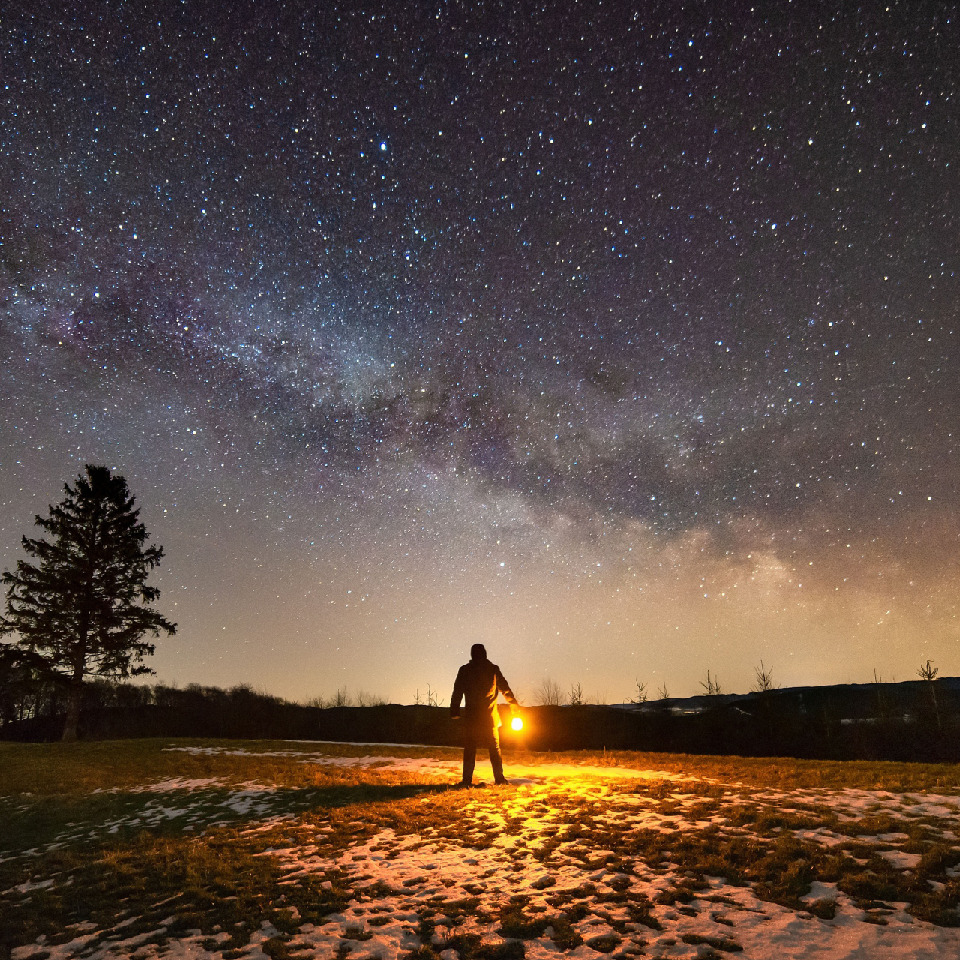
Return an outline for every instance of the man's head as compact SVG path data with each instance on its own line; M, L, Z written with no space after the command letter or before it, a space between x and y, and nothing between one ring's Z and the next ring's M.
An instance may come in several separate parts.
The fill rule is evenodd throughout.
M487 659L487 655L484 644L476 643L471 646L471 660L483 660Z

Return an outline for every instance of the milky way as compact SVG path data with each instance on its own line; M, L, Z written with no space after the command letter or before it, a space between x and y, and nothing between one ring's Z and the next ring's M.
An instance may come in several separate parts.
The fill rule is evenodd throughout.
M748 690L761 658L782 684L911 678L926 659L959 674L958 283L959 13L953 4L735 4L627 3L467 4L16 4L0 24L0 352L2 395L0 562L8 569L20 557L19 538L87 462L104 462L126 475L154 540L165 547L161 607L181 625L177 638L161 641L154 664L164 682L244 683L299 700L345 687L408 703L428 690L444 698L470 643L479 638L528 699L546 677L615 702L646 688L692 695L709 668L728 690Z

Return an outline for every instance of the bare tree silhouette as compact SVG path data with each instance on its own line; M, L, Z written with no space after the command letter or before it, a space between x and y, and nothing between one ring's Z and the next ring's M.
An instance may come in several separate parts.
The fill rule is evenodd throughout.
M935 681L939 673L939 669L928 659L925 664L918 669L918 675L928 686L936 720L938 731L942 733L942 724L937 695Z
M939 673L939 668L933 665L931 660L928 659L925 664L918 669L918 675L922 680L930 682L936 679Z
M543 706L558 706L562 704L563 700L563 693L558 683L554 680L550 678L544 678L540 683L535 693L535 700L538 705Z
M719 681L716 677L712 677L710 672L708 669L706 681L701 681L701 685L708 696L718 696L722 695L722 690Z
M778 688L778 684L774 682L771 669L765 667L764 663L761 659L759 666L755 668L755 681L753 689L756 692L768 692Z

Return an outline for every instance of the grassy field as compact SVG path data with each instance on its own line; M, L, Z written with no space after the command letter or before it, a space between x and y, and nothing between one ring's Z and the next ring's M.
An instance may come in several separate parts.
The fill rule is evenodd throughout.
M960 768L949 764L839 763L624 753L507 755L511 789L457 790L457 750L257 741L166 740L0 746L0 957L161 956L176 949L177 956L415 957L508 960L570 950L618 956L756 956L772 930L799 923L821 956L831 956L831 931L853 931L882 958L886 937L897 931L895 956L960 955L958 899Z

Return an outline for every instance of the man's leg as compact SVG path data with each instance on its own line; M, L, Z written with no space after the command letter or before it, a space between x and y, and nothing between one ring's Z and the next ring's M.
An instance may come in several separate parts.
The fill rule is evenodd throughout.
M505 784L508 782L504 776L503 769L503 764L499 741L499 729L493 728L489 744L489 752L491 764L493 770L495 783L500 784Z
M463 756L463 765L462 784L467 785L472 785L472 778L475 766L476 752L476 743L473 737L468 735L465 741Z

